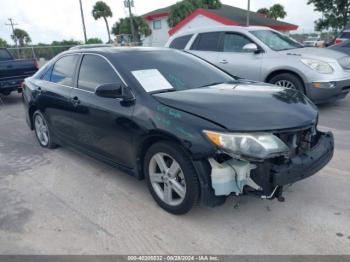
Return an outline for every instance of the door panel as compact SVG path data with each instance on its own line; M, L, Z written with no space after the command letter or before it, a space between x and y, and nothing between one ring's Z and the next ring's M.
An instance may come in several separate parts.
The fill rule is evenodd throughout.
M117 74L115 70L107 60L99 55L88 54L83 56L78 76L77 87L72 90L71 97L71 102L75 109L74 110L72 116L74 120L74 135L76 144L80 147L127 167L132 167L131 155L132 131L131 133L132 116L134 105L126 105L119 99L98 97L95 93L96 87L103 84L108 84L115 83L120 85L122 81Z
M123 106L120 100L116 99L99 97L93 93L77 89L72 90L72 102L75 106L73 113L75 142L80 147L114 161L127 167L132 167L131 147L132 139L131 131L133 106Z
M207 33L204 33L198 34L192 45L190 50L187 50L190 52L196 55L213 64L217 65L219 53L218 54L219 48L220 38L222 34L221 32L211 32Z
M247 43L255 43L245 36L241 34L235 33L225 33L222 40L222 48L220 53L218 57L218 66L233 75L251 80L262 81L261 76L261 70L262 60L265 54L261 53L252 53L246 52L242 49Z
M71 114L73 108L70 100L72 87L74 86L74 81L77 64L80 56L78 55L67 55L58 59L52 68L47 71L42 77L42 79L38 80L39 86L37 89L40 99L40 106L44 113L55 136L64 141L73 139L73 132Z

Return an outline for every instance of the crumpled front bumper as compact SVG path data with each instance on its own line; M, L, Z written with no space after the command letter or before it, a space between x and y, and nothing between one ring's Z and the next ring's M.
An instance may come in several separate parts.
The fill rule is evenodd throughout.
M318 139L316 143L309 151L299 154L286 161L286 162L277 164L272 161L265 161L264 163L258 164L256 169L252 171L251 177L255 183L261 187L262 191L249 191L249 192L264 198L273 198L282 194L283 186L294 183L298 181L314 175L326 165L332 158L334 151L334 138L332 133L330 132L325 133L318 131L317 134Z
M309 151L300 155L298 155L290 159L289 163L282 165L272 165L271 169L272 173L272 182L274 186L281 186L293 183L300 180L304 179L313 175L323 168L331 159L333 155L334 151L334 140L332 132L325 133L319 132L319 139L316 145Z

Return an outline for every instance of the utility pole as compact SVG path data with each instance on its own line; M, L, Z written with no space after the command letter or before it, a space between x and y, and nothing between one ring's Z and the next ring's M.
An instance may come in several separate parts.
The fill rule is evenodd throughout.
M17 39L15 35L15 30L14 26L17 25L19 25L14 22L14 19L10 18L7 19L11 22L9 24L5 23L5 25L10 26L11 26L12 30L13 41L15 42L16 49L17 51L17 55L19 59L20 57L20 53L18 47Z
M5 23L5 25L10 26L11 26L12 30L13 39L15 43L16 48L18 48L17 39L15 36L15 31L14 26L17 25L19 25L14 22L14 19L10 18L7 19L11 22L9 24Z
M136 37L135 36L135 30L133 21L133 17L131 9L131 7L134 7L134 0L125 0L124 2L124 6L129 9L130 24L132 36L132 42L135 41Z
M246 25L249 26L250 24L250 0L248 0L247 15L246 20L247 18Z
M79 0L80 6L81 17L82 21L84 35L85 45L87 42L86 28L85 26L84 15L82 6L82 2L83 1Z

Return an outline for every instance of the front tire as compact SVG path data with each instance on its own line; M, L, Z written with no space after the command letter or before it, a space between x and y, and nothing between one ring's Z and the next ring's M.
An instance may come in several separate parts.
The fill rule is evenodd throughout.
M41 146L45 148L49 148L52 149L56 147L57 146L53 141L49 126L45 117L38 109L33 115L34 130L38 141Z
M177 215L184 214L190 211L194 205L198 202L199 196L199 184L197 174L190 159L185 151L175 143L163 141L165 142L158 142L150 147L146 154L144 162L144 171L148 186L151 194L159 206L168 212Z
M283 73L275 76L269 80L269 83L284 87L294 89L299 91L305 94L305 91L303 83L299 77L293 74L289 73Z

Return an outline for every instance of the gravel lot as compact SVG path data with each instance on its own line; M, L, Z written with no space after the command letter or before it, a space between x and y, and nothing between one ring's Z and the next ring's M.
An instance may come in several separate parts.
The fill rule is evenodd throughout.
M289 188L285 194L286 202L268 201L250 197L230 198L225 205L213 209L198 207L185 216L175 216L168 214L156 206L147 189L144 181L138 181L122 172L67 148L60 148L51 151L41 148L37 143L34 135L26 125L21 99L17 93L7 97L1 97L4 103L0 107L0 254L204 254L350 254L350 95L346 100L320 107L320 129L334 131L336 142L336 153L331 163L316 175ZM236 201L240 203L239 208L233 208Z

